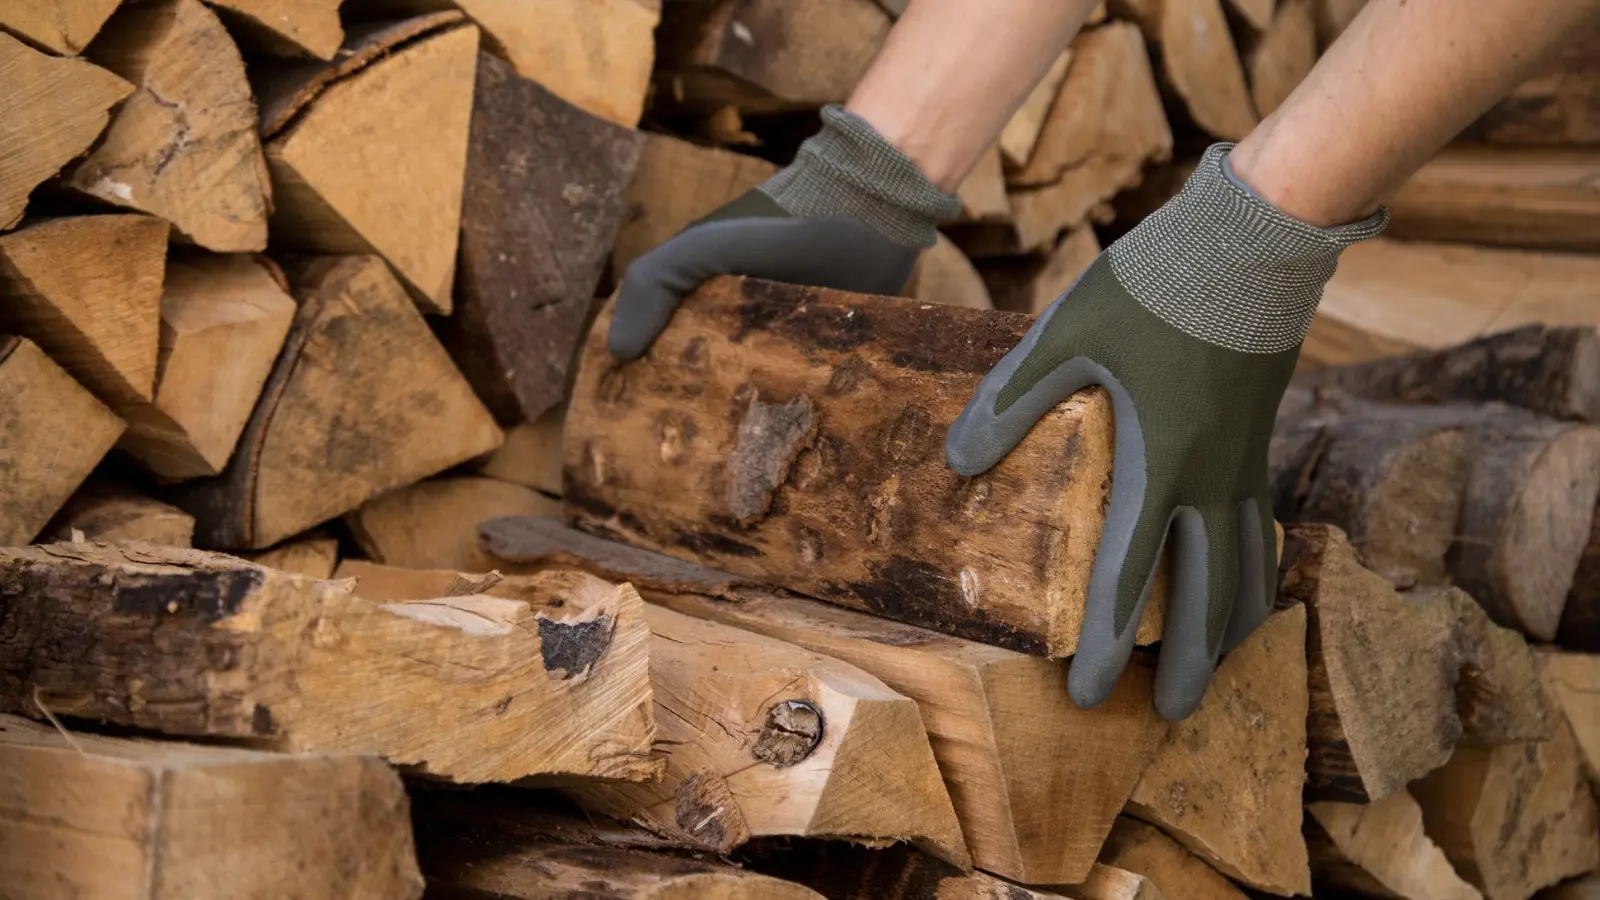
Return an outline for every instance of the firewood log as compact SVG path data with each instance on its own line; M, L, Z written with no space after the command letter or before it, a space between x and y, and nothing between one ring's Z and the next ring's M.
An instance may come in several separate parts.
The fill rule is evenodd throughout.
M1070 46L1054 61L1044 77L1040 80L1007 122L998 138L998 146L1003 162L1008 168L1021 169L1028 164L1065 80L1072 60L1072 51Z
M78 55L87 46L117 7L119 0L11 0L0 13L0 28L19 36L55 54L66 56Z
M1253 102L1260 115L1265 117L1277 109L1310 72L1318 57L1313 0L1283 0L1272 13L1270 23L1260 36L1248 42L1244 55Z
M1600 249L1600 186L1595 175L1600 169L1600 152L1592 148L1489 148L1462 146L1444 150L1415 173L1388 203L1392 216L1387 233L1394 238L1460 242L1564 251L1593 252ZM1542 270L1541 279L1565 274ZM1470 285L1474 277L1469 273L1461 282Z
M1326 801L1307 804L1307 832L1313 869L1319 883L1367 896L1405 900L1482 900L1482 894L1459 876L1443 852L1425 832L1421 808L1409 792L1401 790L1366 805Z
M1005 172L1000 149L997 143L984 152L957 188L956 193L962 204L962 209L957 221L1008 221L1011 215L1009 203L1006 194Z
M0 435L0 495L6 499L0 506L0 545L18 545L33 540L104 456L124 430L125 424L54 362L31 340L0 334Z
M170 499L196 516L198 544L228 549L261 549L348 511L385 490L408 484L495 449L502 434L453 365L396 279L376 256L320 257L295 271L295 293L300 305L291 333L227 468L217 477L187 481L171 490Z
M238 35L242 45L251 50L283 56L308 55L326 60L332 59L343 41L344 33L339 14L341 0L209 0Z
M474 571L471 552L477 543L479 522L504 516L559 514L559 502L522 486L478 476L454 476L426 480L381 494L343 517L357 544L373 561L398 567Z
M332 579L338 562L338 540L334 538L312 535L284 542L264 551L243 556L260 565L321 580Z
M1131 818L1119 818L1101 852L1101 861L1109 866L1143 876L1167 897L1191 900L1245 900L1245 894L1204 862L1155 827Z
M508 63L480 52L463 202L460 265L453 314L442 330L442 338L459 367L500 422L510 424L537 418L566 397L570 366L589 321L596 284L616 236L626 190L638 158L641 135L578 110L534 82L517 76Z
M8 86L0 95L0 151L7 163L0 175L0 231L12 228L21 220L32 189L57 173L66 164L89 148L105 129L111 118L111 109L130 94L135 87L108 71L84 60L55 58L37 51L0 30L0 82ZM53 11L46 12L54 22Z
M592 331L565 424L565 501L580 526L840 604L956 635L1038 655L1067 656L1074 651L1110 473L1110 405L1102 391L1086 391L1060 404L996 469L976 478L959 477L944 462L943 435L984 374L1022 337L1032 319L1020 314L973 310L722 277L687 299L644 359L621 365L604 349L609 307ZM1138 633L1141 643L1158 639L1165 583L1154 588Z
M982 277L972 263L947 236L939 234L933 247L923 251L904 290L904 296L926 303L935 303L977 309L993 309L993 304Z
M1159 894L1150 893L1148 882L1127 873L1096 865L1094 880L1069 894L1056 887L1022 886L978 870L969 872L900 844L886 849L870 849L838 841L812 842L800 846L763 849L748 861L758 871L807 885L829 900L1027 900L1063 900L1081 897L1087 900L1160 900ZM1148 889L1143 895L1135 892L1142 886Z
M1600 798L1600 655L1556 651L1540 649L1539 662L1544 678L1558 702L1559 707L1572 731L1589 779Z
M980 270L990 290L996 309L1039 315L1071 287L1100 254L1101 248L1091 227L1081 227L1069 231L1047 255L1026 257L1000 257L983 260Z
M91 476L73 495L45 528L42 537L55 541L85 540L100 543L121 543L136 541L174 547L191 547L194 518L182 510L140 492L129 485L107 477Z
M170 222L178 238L218 252L266 250L268 215L273 198L256 127L256 109L241 54L216 14L198 0L159 0L149 3L123 4L88 51L89 59L133 83L138 89L122 104L106 132L87 158L70 168L63 182L67 187L104 203L153 214Z
M378 593L382 584L325 582L273 570L222 554L137 543L119 545L72 543L0 550L0 579L8 586L3 605L10 636L0 647L0 711L39 716L43 710L182 736L244 739L284 752L339 751L374 754L429 775L457 782L509 781L537 774L616 779L656 777L661 767L647 755L653 738L642 604L633 590L569 571L451 590L456 573L407 573L411 589Z
M1467 136L1494 144L1592 146L1600 143L1600 30L1591 30L1589 34L1567 42L1565 48L1536 75L1514 89L1486 112L1466 132Z
M1224 140L1240 140L1259 122L1239 58L1220 0L1116 0L1110 5L1114 14L1135 21L1157 53L1162 82L1198 127L1213 137Z
M559 497L562 491L562 436L567 404L563 403L530 422L525 422L507 429L503 444L485 459L478 472L484 476L534 489L548 495Z
M1137 784L1167 727L1153 712L1151 667L1139 663L1106 704L1095 710L1078 710L1065 693L1066 664L955 638L746 583L736 577L587 535L551 519L503 519L483 523L484 549L495 567L509 572L568 566L635 585L650 602L785 641L860 667L917 702L975 866L1022 883L1076 883L1086 878L1111 824Z
M1600 507L1597 512L1586 546L1582 553L1557 633L1557 642L1563 646L1591 652L1600 652Z
M411 834L405 789L398 775L378 758L340 753L272 753L255 750L63 732L44 724L0 715L0 765L7 774L8 814L0 819L0 879L10 897L283 897L417 900L423 891Z

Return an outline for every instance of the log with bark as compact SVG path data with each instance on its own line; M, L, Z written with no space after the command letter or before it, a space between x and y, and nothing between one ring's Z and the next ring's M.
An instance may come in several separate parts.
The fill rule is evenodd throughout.
M0 604L8 626L0 648L0 711L39 717L45 711L182 736L237 739L281 752L368 752L427 775L459 782L508 781L542 773L621 780L655 777L661 766L648 756L653 736L642 604L634 590L571 571L511 580L487 587L452 573L413 573L395 590L363 575L359 584L319 581L266 568L222 554L144 544L69 543L0 550Z
M0 334L0 445L0 495L6 499L0 506L0 545L21 545L34 539L111 448L126 425L28 339Z
M1387 233L1392 237L1416 240L1453 241L1528 248L1585 252L1600 250L1600 150L1589 148L1487 148L1465 145L1444 150L1415 173L1388 203L1392 217Z
M645 358L621 365L604 349L609 307L591 333L566 422L565 500L576 523L589 530L897 620L1037 655L1068 656L1074 651L1110 473L1111 413L1103 391L1080 392L1044 416L1028 438L993 470L975 478L958 477L944 462L943 433L987 371L1020 339L1032 321L1027 315L964 309L722 277L687 298ZM1158 638L1165 587L1157 585L1139 628L1141 643Z
M119 0L12 0L0 12L0 29L16 35L57 55L74 56L81 53L116 9Z
M8 86L0 95L0 154L7 162L0 174L0 230L12 229L22 218L33 188L55 175L62 167L89 148L105 129L111 118L111 109L133 92L134 86L101 67L80 59L61 59L39 52L0 30L0 82ZM42 12L54 23L54 10L46 9ZM4 16L14 15L9 4Z
M567 396L570 366L592 314L595 287L616 236L624 198L639 155L640 134L583 112L534 82L518 76L509 63L480 52L463 196L460 266L452 315L440 333L457 364L499 421L507 425L538 418Z
M1239 140L1249 133L1259 120L1245 77L1244 70L1220 0L1116 0L1110 4L1113 14L1136 22L1152 46L1163 84L1196 126L1216 139Z
M1414 596L1398 594L1387 580L1363 566L1342 532L1329 525L1297 525L1287 529L1279 588L1286 600L1306 603L1308 617L1308 671L1310 688L1308 794L1312 799L1364 803L1380 800L1448 762L1458 744L1489 745L1549 739L1552 729L1528 648L1518 635L1490 623L1469 596L1451 589Z
M340 753L268 753L245 749L70 733L14 716L0 715L0 764L7 776L7 814L0 818L0 882L13 897L282 897L416 900L424 889L413 846L406 793L399 777L378 758Z
M72 496L46 527L40 537L54 541L85 540L98 543L121 543L136 541L175 547L191 547L194 526L194 518L182 510L147 495L127 484L108 477L91 476Z
M63 184L100 202L153 214L171 223L175 237L218 252L265 251L272 194L256 127L256 108L240 52L216 14L198 0L161 0L122 5L87 52L90 59L132 83L137 90L121 105L105 134L87 158L69 169Z
M860 667L917 703L975 866L1023 883L1075 883L1086 877L1110 828L1154 754L1167 726L1152 710L1152 669L1139 662L1107 703L1094 710L1078 710L1065 693L1066 664L908 626L751 584L737 577L584 534L551 519L501 519L483 524L484 552L496 567L510 572L569 566L635 585L647 599L682 613L767 635Z
M1167 898L1184 898L1188 900L1245 900L1246 895L1229 881L1156 827L1131 818L1119 818L1101 852L1100 860L1107 865L1143 876Z
M418 482L377 496L343 518L357 544L374 562L407 568L477 570L473 556L478 537L478 523L503 516L526 516L559 514L559 502L522 486L481 476L450 476Z
M1482 900L1482 894L1459 876L1443 852L1425 832L1421 808L1409 792L1401 790L1366 805L1327 801L1307 804L1307 833L1313 871L1319 884L1365 896L1410 900Z
M562 435L567 406L564 402L532 421L522 423L506 430L504 442L483 463L479 471L484 476L519 485L559 498L562 491Z
M291 333L228 466L220 476L183 482L170 492L171 500L197 516L196 541L203 546L231 549L262 549L350 510L383 491L405 485L495 449L503 436L385 264L375 256L319 257L292 272L300 306Z

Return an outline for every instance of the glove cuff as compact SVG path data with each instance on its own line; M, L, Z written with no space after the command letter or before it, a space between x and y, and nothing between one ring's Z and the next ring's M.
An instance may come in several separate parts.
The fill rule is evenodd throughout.
M1135 300L1165 322L1199 340L1242 353L1271 354L1296 348L1304 340L1326 284L1334 274L1339 254L1347 247L1380 234L1389 220L1385 207L1363 220L1326 229L1295 219L1272 205L1234 175L1227 159L1233 143L1212 144L1180 193L1107 249L1109 261L1120 282Z
M860 220L896 243L915 249L931 247L936 241L938 224L959 214L961 205L957 196L943 192L925 176L916 164L875 131L865 120L835 105L822 109L823 129L802 144L793 163L756 188L794 217L843 216Z

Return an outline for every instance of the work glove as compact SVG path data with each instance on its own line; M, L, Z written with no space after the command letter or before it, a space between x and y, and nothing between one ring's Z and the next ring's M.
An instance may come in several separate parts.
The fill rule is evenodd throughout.
M911 161L860 118L834 105L822 110L823 128L801 146L793 163L762 184L688 227L679 235L635 260L623 276L606 342L611 355L627 362L642 356L665 327L682 299L711 277L734 273L787 283L893 296L904 287L921 251L935 243L938 223L959 214L960 199L939 189Z
M1074 703L1091 708L1108 698L1129 658L1158 560L1170 535L1174 548L1169 597L1155 688L1156 707L1167 720L1182 720L1199 705L1221 653L1238 644L1268 617L1276 594L1276 541L1267 486L1267 451L1276 412L1322 292L1344 247L1380 233L1388 217L1383 209L1364 221L1332 228L1310 226L1276 209L1235 177L1228 164L1229 143L1211 146L1180 193L1107 249L987 375L947 434L946 461L956 472L973 477L998 464L1049 410L1081 388L1097 384L1109 392L1116 421L1112 493L1087 593L1087 607L1068 681Z

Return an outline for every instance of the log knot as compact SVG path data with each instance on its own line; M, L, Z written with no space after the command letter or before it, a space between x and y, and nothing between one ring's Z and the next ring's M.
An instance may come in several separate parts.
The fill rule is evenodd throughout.
M755 758L779 768L792 766L806 759L821 742L823 735L823 720L820 710L810 702L801 700L781 701L770 708L752 751Z

